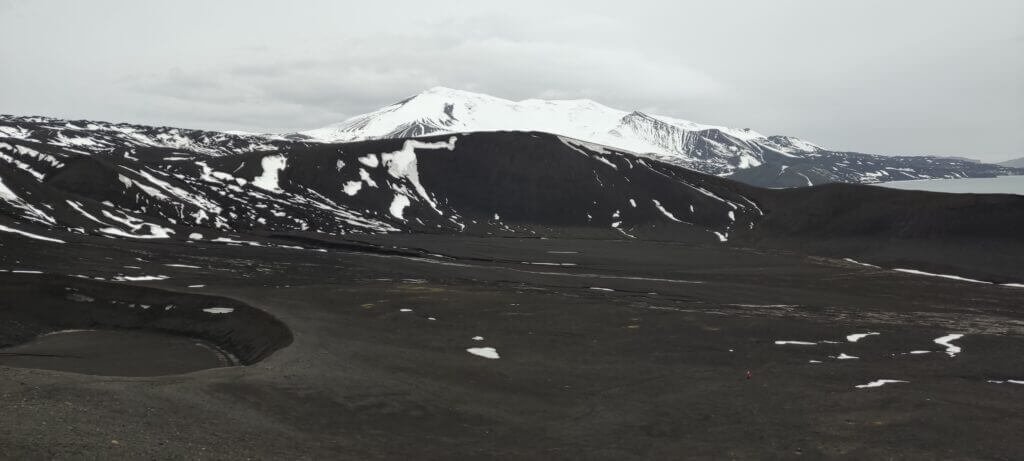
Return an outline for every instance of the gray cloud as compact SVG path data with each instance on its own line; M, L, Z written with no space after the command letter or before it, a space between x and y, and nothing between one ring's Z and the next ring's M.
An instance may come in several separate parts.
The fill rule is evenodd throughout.
M830 147L873 152L963 154L994 160L1020 155L1024 72L1024 5L1011 1L952 3L926 1L848 3L812 1L749 2L518 2L513 12L485 3L391 1L386 6L315 0L290 7L271 2L140 4L133 2L14 2L0 1L7 17L5 35L18 38L0 43L0 112L117 120L217 129L288 131L321 126L386 105L438 84L510 98L589 98L620 109L638 109L709 123L753 128L761 132L797 135Z

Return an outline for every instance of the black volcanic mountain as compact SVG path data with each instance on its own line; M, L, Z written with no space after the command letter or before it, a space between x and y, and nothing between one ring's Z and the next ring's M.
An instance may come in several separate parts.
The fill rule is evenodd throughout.
M46 119L7 119L7 138L0 138L0 223L7 232L69 233L120 238L237 241L239 234L459 233L534 236L579 235L714 243L734 241L804 248L850 258L869 253L875 262L917 261L919 266L981 275L1004 281L1017 267L1013 257L1020 248L1019 228L1024 222L1024 196L965 196L898 191L862 186L830 185L789 190L762 189L602 146L560 136L533 132L488 132L330 144L186 130ZM956 244L960 255L951 259L935 248Z

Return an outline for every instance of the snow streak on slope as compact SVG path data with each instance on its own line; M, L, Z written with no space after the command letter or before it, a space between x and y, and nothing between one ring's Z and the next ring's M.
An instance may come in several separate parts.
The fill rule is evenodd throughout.
M684 224L686 237L710 243L735 230L738 219L746 227L761 217L755 204L724 185L727 181L636 157L600 145L556 136L517 132L440 136L433 139L381 140L344 145L279 140L271 150L257 149L227 155L191 138L174 142L190 148L170 150L163 145L140 145L135 137L109 137L107 128L73 134L62 126L100 126L95 123L18 118L5 133L20 137L0 137L0 157L14 160L0 163L0 225L13 230L4 234L30 237L32 225L113 238L199 240L229 244L246 244L237 234L256 230L267 232L371 233L409 231L537 234L553 226L598 227L614 235L632 236L639 231ZM182 131L183 136L206 137L205 133ZM693 203L708 213L693 216ZM578 182L580 171L585 173L586 183ZM531 197L533 193L547 197L541 201ZM139 128L138 133L161 131Z

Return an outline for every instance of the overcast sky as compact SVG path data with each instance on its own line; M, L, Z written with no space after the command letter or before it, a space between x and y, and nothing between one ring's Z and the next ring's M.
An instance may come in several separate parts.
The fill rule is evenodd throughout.
M508 98L589 98L623 110L637 109L706 123L752 128L763 133L799 136L831 148L877 153L961 154L997 161L1024 154L1024 1L823 1L524 1L273 1L54 1L0 0L0 113L41 115L214 129L280 132L314 128L381 107L438 84Z

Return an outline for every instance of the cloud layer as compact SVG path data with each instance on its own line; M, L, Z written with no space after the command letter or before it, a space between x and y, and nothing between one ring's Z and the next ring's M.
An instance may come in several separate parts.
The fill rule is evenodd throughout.
M11 40L0 42L0 112L117 120L218 129L290 131L317 127L378 108L438 84L510 98L589 98L623 110L638 109L702 122L754 128L761 132L797 135L831 147L872 152L963 154L994 160L1021 154L1024 90L1024 8L1020 3L995 1L956 5L927 2L772 2L685 3L643 2L519 2L513 12L485 2L390 2L382 6L310 1L291 7L272 2L183 2L158 6L125 1L93 2L0 2Z

